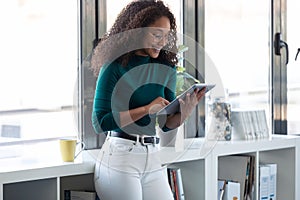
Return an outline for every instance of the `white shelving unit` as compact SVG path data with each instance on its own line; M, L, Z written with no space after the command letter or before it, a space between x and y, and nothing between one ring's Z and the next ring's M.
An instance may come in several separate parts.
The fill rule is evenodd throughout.
M94 168L94 164L93 160L83 161L80 158L73 163L65 163L61 161L47 162L35 162L31 163L25 162L20 158L14 158L10 159L2 159L0 162L0 200L17 200L21 199L40 200L40 199L47 200L63 200L64 190L70 189L74 190L78 189L83 190L94 190L93 174Z
M277 173L277 199L300 199L299 185L300 165L299 157L300 153L300 141L297 137L283 136L275 136L271 139L247 141L212 141L206 142L202 139L185 139L185 149L178 151L173 147L163 147L159 153L164 164L171 164L181 168L185 198L188 200L196 200L200 199L213 200L217 200L218 160L220 157L238 154L247 154L256 156L256 167L258 167L260 162L277 163L278 170ZM0 200L8 200L27 199L36 200L40 199L49 200L63 200L63 192L67 189L94 190L93 175L94 163L98 150L94 150L86 153L91 158L86 161L77 161L74 163L66 163L60 162L45 166L41 165L28 165L24 164L17 167L15 161L12 163L6 163L6 166L14 166L14 168L4 166L0 160ZM258 199L258 177L256 173L256 199Z
M299 165L300 145L300 138L288 136L274 136L270 139L241 141L225 141L211 142L207 145L205 141L200 139L191 139L186 141L185 150L181 152L174 152L174 148L167 147L162 149L162 160L167 164L171 164L181 168L185 198L188 200L204 199L209 200L217 200L218 161L221 156L225 156L241 154L255 155L256 168L257 169L260 163L275 163L278 165L277 172L277 199L300 199L299 193L300 169ZM258 199L258 175L256 169L255 183L256 184L255 193L256 199ZM210 153L205 154L207 151ZM205 150L202 148L208 148Z

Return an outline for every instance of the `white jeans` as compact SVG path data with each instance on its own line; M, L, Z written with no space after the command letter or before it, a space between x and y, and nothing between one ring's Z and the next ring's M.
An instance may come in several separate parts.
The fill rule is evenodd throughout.
M158 150L158 146L152 144L143 146L139 142L108 136L100 151L95 168L95 188L100 200L174 200L168 181L166 174L166 167L162 167L159 159L157 155Z

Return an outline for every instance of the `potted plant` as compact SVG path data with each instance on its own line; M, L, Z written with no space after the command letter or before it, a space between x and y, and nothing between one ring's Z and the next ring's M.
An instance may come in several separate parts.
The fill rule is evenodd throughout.
M188 47L184 45L179 45L178 48L178 52L177 57L178 55L178 61L180 64L176 66L177 76L176 89L176 93L177 97L179 95L191 86L196 83L200 83L200 81L195 78L188 73L186 72L186 68L180 65L182 63L183 59L182 54L189 49L188 48Z

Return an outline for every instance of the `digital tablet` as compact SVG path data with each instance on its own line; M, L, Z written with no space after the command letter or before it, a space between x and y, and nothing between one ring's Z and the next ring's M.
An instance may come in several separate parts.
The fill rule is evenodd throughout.
M205 87L206 89L205 93L206 92L210 91L211 89L215 87L215 84L211 84L199 83L193 85L181 94L178 96L169 104L156 113L157 115L161 115L172 114L176 113L180 111L180 106L179 99L183 99L184 100L187 93L193 93L198 87L199 91Z

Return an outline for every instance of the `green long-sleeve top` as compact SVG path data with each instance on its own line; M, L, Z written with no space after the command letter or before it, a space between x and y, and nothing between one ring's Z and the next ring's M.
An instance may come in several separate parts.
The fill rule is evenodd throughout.
M155 135L156 118L155 115L146 115L137 121L126 126L121 129L120 126L120 118L119 114L121 111L125 111L146 105L150 103L159 96L171 101L175 99L176 79L176 70L174 66L164 64L148 56L138 56L136 55L130 59L126 68L116 61L115 61L102 67L99 74L96 85L93 108L92 115L92 123L96 133L101 133L114 130L115 131L124 131L127 133L149 135ZM160 125L165 132L168 128L161 123Z

